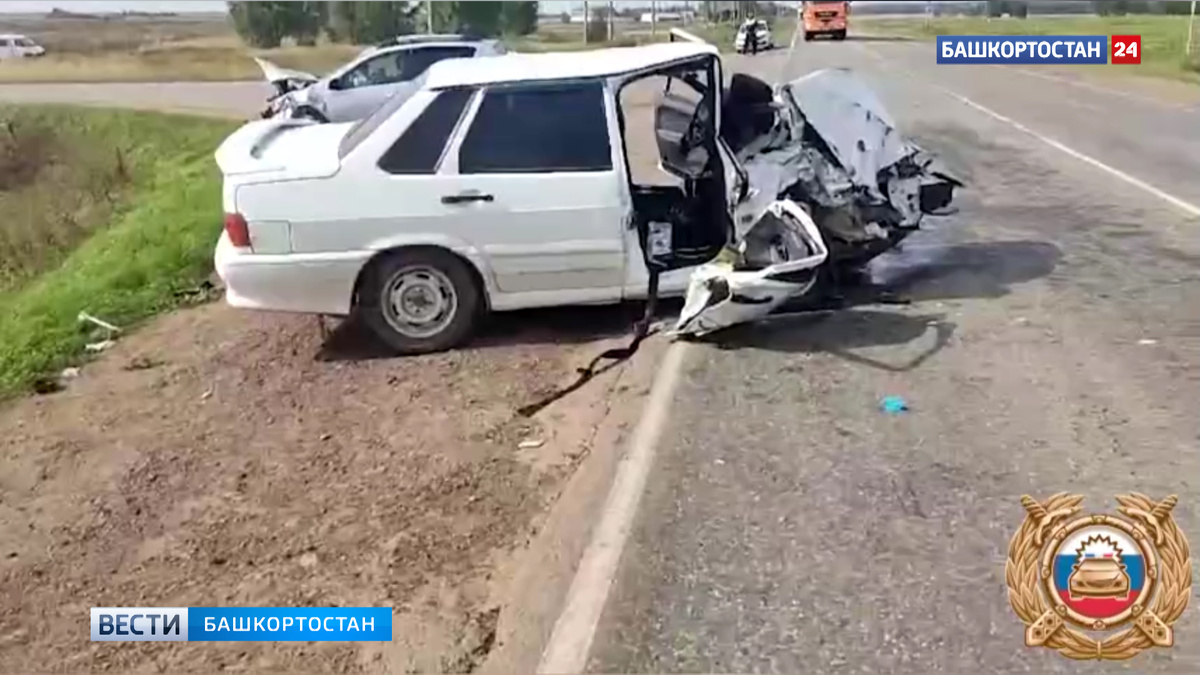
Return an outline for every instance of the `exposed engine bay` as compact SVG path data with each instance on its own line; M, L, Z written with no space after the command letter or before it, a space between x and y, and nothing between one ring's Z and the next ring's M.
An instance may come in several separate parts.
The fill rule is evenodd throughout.
M924 215L937 215L947 208L961 182L936 167L936 158L903 137L879 99L847 69L820 70L775 88L743 73L734 75L723 99L720 135L744 168L749 188L734 209L734 245L693 273L684 309L672 333L697 336L767 316L788 301L812 292L823 269L835 280L839 269L860 267L898 244L919 227Z

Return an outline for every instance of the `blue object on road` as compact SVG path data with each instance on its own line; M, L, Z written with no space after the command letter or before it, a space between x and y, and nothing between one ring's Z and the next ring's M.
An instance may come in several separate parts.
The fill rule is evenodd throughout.
M909 410L908 404L902 397L896 396L887 396L882 399L881 404L881 408L885 413L892 414L900 414Z

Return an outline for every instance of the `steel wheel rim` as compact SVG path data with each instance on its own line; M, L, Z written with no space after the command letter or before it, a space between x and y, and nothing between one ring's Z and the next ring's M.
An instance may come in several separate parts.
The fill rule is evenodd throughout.
M447 328L457 314L459 303L454 284L443 271L429 266L414 266L403 268L392 275L385 286L383 296L383 315L390 327L400 334L410 338L425 339L436 335Z

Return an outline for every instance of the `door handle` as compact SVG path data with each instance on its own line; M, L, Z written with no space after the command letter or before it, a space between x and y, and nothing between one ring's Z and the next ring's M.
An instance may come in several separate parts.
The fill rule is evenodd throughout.
M490 194L481 194L473 192L463 193L453 195L446 195L441 198L442 204L463 204L473 202L494 202L494 196Z

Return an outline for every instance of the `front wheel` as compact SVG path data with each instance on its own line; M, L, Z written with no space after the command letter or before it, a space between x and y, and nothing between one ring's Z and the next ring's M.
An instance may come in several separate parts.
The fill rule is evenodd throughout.
M812 40L812 33L808 32L804 32L803 35L803 40L807 42Z
M363 320L380 339L399 354L413 355L447 350L461 345L470 338L481 315L482 290L465 262L450 252L434 249L413 249L394 252L372 262L365 272L360 288L359 311Z

